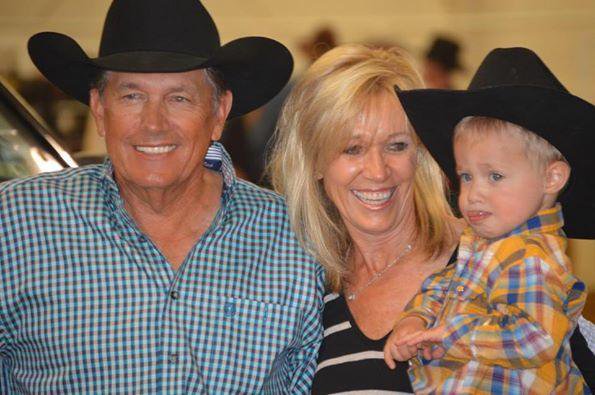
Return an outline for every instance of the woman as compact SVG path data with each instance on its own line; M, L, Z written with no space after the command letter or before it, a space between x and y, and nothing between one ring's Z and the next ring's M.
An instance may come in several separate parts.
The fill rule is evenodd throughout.
M282 113L270 170L274 187L286 196L295 231L301 240L325 267L330 292L326 296L324 317L325 335L319 354L319 364L313 386L313 394L363 390L412 391L404 363L391 372L384 363L382 351L385 340L400 313L428 275L452 262L462 223L453 216L447 202L441 171L411 129L393 89L407 90L422 86L419 76L404 53L396 49L384 50L349 44L329 51L311 66L289 96ZM578 329L573 337L573 358L591 385L593 381L592 354ZM590 324L582 318L581 330Z
M382 351L387 336L405 305L419 289L422 282L428 275L446 266L455 250L461 225L451 212L447 200L441 171L410 127L404 112L395 94L395 89L407 90L422 87L421 79L405 53L397 49L374 49L359 45L345 45L329 51L310 67L288 97L279 122L277 140L271 163L272 182L275 188L286 197L295 232L301 240L325 267L330 292L325 298L324 326L325 336L319 354L319 364L312 389L314 393L330 393L359 390L382 390L412 392L404 363L392 372L384 363Z

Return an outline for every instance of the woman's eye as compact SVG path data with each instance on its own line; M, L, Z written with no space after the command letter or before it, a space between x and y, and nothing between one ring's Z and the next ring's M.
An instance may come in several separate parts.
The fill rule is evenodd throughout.
M465 173L460 173L459 176L460 181L464 183L467 182L469 182L471 180L471 176L469 174Z
M408 143L404 142L393 142L388 145L388 150L392 152L400 152L406 150L408 146Z
M363 152L363 150L362 146L358 145L351 145L353 146L348 146L343 152L344 154L351 155L357 155Z
M490 180L493 181L500 181L503 177L504 176L500 174L495 172L491 172L489 175Z

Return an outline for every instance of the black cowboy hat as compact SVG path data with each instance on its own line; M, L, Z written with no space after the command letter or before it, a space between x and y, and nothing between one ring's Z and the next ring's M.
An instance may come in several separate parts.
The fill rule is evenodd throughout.
M537 134L555 146L567 159L572 169L570 181L566 190L559 198L563 206L566 235L575 238L595 238L595 180L592 156L595 148L595 107L587 101L571 94L567 90L534 52L525 48L507 48L492 50L480 65L466 91L429 89L423 90L396 91L408 117L422 141L445 172L452 182L457 181L452 144L453 129L465 116L481 116L495 118L519 125Z
M426 52L425 57L441 65L448 71L460 69L464 69L460 63L458 56L460 48L459 43L444 37L436 37L433 41L430 47Z
M237 39L221 46L218 31L210 15L199 0L114 0L109 9L104 25L98 57L90 58L72 38L59 33L47 32L39 33L31 37L28 44L30 57L44 76L59 88L79 101L88 104L90 86L104 70L127 72L180 72L209 67L217 69L222 75L226 86L233 94L233 102L230 117L244 114L264 104L281 90L291 76L293 61L290 52L279 42L263 37L248 37Z

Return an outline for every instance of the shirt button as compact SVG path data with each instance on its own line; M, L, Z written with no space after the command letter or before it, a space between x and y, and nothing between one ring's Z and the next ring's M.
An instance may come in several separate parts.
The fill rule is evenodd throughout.
M233 302L226 302L224 306L224 314L226 317L230 317L234 315L236 310L235 305Z
M169 356L168 361L169 363L176 364L178 361L179 357L177 353L171 353Z
M170 296L173 300L177 300L178 299L180 295L179 296L179 292L174 290L170 292Z

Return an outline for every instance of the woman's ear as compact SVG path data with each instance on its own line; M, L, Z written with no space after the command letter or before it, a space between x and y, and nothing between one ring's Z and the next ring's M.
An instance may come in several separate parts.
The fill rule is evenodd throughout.
M568 181L571 171L570 167L566 162L562 161L555 161L550 164L546 169L545 176L545 189L546 193L554 194L558 194L564 187Z

